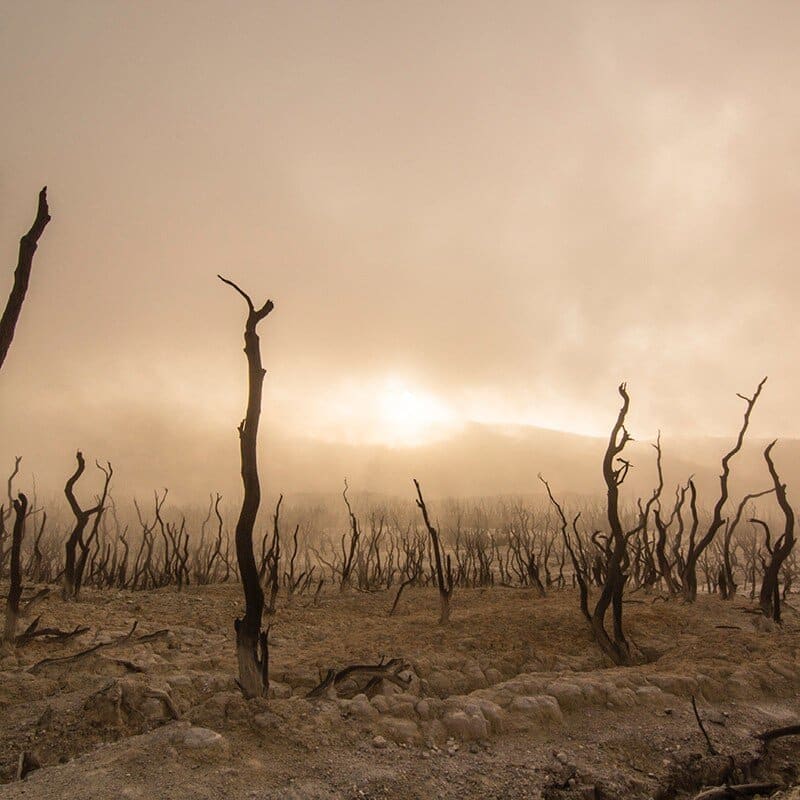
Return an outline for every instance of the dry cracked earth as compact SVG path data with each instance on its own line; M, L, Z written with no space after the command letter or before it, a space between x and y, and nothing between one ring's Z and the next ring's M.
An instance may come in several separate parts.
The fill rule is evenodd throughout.
M232 621L241 606L238 586L227 585L131 593L86 591L81 602L65 604L53 595L36 608L43 626L89 630L62 643L38 640L0 655L0 798L229 798L331 800L374 798L596 798L685 798L724 783L764 782L763 796L800 799L800 737L784 737L766 747L754 736L763 730L800 722L800 616L790 607L780 628L751 613L751 601L702 597L693 605L638 594L624 609L630 634L649 661L643 666L619 669L606 663L588 635L571 591L540 598L532 591L500 588L456 591L450 626L436 626L437 598L432 590L407 590L394 617L386 615L394 594L326 594L316 606L306 597L280 607L271 628L271 699L246 702L236 688ZM386 682L372 697L306 699L327 669L377 661L383 656L407 661L407 689ZM710 741L706 740L694 716L693 696ZM31 772L18 780L21 756ZM76 660L68 656L96 648Z

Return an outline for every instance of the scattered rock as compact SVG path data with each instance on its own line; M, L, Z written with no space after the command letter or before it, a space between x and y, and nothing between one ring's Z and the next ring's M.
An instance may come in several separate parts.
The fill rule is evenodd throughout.
M208 728L191 726L178 731L172 738L172 744L205 754L225 755L228 750L227 740L219 733Z
M464 741L483 739L488 736L488 724L479 707L475 704L473 714L466 711L453 711L444 715L442 722L447 733Z
M411 744L421 741L421 735L418 727L413 721L389 716L382 716L378 722L377 726L381 734L387 738L397 743Z

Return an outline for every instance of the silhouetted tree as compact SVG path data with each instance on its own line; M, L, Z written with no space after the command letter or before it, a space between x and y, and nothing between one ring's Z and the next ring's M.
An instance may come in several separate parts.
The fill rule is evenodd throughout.
M257 463L257 438L261 407L265 371L262 364L257 326L275 307L269 299L257 310L250 297L231 280L218 276L224 282L240 294L247 303L248 313L245 324L244 339L248 370L248 398L245 418L239 426L241 468L244 496L235 531L236 552L245 599L245 615L235 620L234 625L236 633L240 688L247 699L266 695L268 690L268 631L261 628L264 605L264 596L256 564L253 546L253 533L261 498L261 491Z
M15 520L13 529L10 568L10 585L8 594L4 635L5 642L13 642L15 637L17 621L19 616L19 606L22 590L21 550L28 504L27 498L23 493L19 493L17 498L13 500L13 508L15 515Z
M50 218L46 194L48 187L44 187L39 194L37 213L33 224L28 232L21 237L17 266L14 273L14 282L3 314L0 318L0 369L2 367L13 339L16 326L28 288L33 259L40 238Z
M11 516L13 509L13 485L15 477L18 475L22 457L18 455L15 459L15 464L7 480L7 505L0 505L0 576L2 576L4 569L5 561L8 554L5 548L6 537L7 533L5 524L7 519Z
M440 597L440 611L439 624L443 625L449 623L450 609L450 600L453 590L453 580L451 558L448 553L443 561L439 534L437 528L431 523L426 505L422 495L421 489L418 481L413 479L417 494L416 503L422 514L424 522L429 534L434 556L435 575Z
M781 482L771 457L771 452L776 442L773 441L764 451L764 456L770 475L773 480L776 497L784 517L784 532L773 545L770 544L769 529L765 523L761 523L767 532L766 547L771 559L765 565L759 600L761 609L765 616L770 617L777 622L781 622L780 607L779 574L782 565L793 549L795 541L794 533L795 523L795 515L786 495L786 484Z
M750 398L740 394L736 395L745 401L746 407L742 423L734 446L726 453L721 462L722 470L719 478L720 484L720 492L714 508L712 519L704 535L699 541L695 542L697 523L696 491L693 481L690 480L690 508L694 522L690 535L683 569L681 573L682 593L685 600L692 603L697 597L697 578L696 569L698 560L725 522L723 511L729 496L730 461L741 449L749 423L750 417L767 378L765 377L759 384L754 394Z
M629 406L629 397L624 382L618 390L623 402L614 425L603 461L603 475L607 490L606 512L611 534L608 556L605 569L605 582L590 621L596 641L615 663L623 665L631 663L632 651L623 631L622 616L622 604L624 587L627 580L625 569L628 561L627 546L628 538L623 530L619 514L619 489L629 470L631 464L619 455L631 438L624 424ZM612 607L613 633L610 637L605 627L605 615L610 605Z
M352 509L347 495L348 485L346 478L344 481L344 489L342 495L347 509L350 526L350 532L349 549L346 543L346 534L342 535L341 545L343 561L342 564L340 590L345 592L350 586L352 573L354 565L354 559L360 540L361 534L359 522Z
M74 491L75 485L85 470L85 461L81 451L77 451L76 456L77 465L75 471L65 483L65 495L75 518L75 523L65 545L65 566L63 578L62 596L65 600L74 599L78 596L85 558L83 554L88 551L88 545L83 539L83 534L92 516L102 512L112 474L110 463L107 471L98 466L104 473L105 481L102 498L98 498L98 504L88 509L82 509L75 496ZM79 545L82 553L80 560L76 557Z
M631 438L624 425L630 401L624 382L618 389L623 402L612 430L603 461L602 470L607 489L606 515L610 530L610 536L603 536L600 531L595 531L591 539L598 552L591 570L594 580L602 589L593 610L589 609L589 595L590 567L585 557L580 557L580 536L577 528L578 514L572 522L575 539L573 544L567 531L567 518L561 506L554 497L549 485L540 474L540 479L545 486L549 498L559 515L563 540L572 562L580 592L580 608L589 625L595 640L606 655L617 665L631 665L639 655L625 636L623 628L623 593L628 577L627 570L629 566L628 542L630 538L642 532L651 508L658 501L663 483L659 476L659 484L646 507L641 510L638 525L628 532L623 530L619 509L619 489L628 474L631 464L620 455ZM612 610L612 633L607 632L605 621L609 606ZM660 442L657 450L660 460Z

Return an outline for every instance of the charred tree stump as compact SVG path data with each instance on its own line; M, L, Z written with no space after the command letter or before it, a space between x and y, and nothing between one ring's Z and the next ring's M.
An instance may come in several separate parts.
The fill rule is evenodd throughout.
M250 297L231 280L218 276L222 282L230 286L245 299L248 309L244 333L245 351L248 367L248 398L245 418L239 426L241 469L244 492L243 500L235 531L235 542L238 565L245 599L245 614L234 621L240 688L246 698L266 696L268 691L268 635L261 627L264 605L264 597L253 549L253 532L260 504L261 491L257 462L257 439L261 410L264 377L257 326L275 307L269 299L257 310Z

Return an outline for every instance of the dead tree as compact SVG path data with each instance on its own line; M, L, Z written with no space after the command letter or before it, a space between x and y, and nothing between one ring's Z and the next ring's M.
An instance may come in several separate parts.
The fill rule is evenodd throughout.
M269 299L257 310L250 297L231 280L218 276L222 282L232 287L246 302L248 310L244 331L245 351L248 367L248 398L245 418L238 427L240 443L241 472L244 496L235 531L236 553L245 600L245 612L243 617L235 619L234 625L236 636L240 687L245 697L250 698L267 695L268 689L268 632L261 627L264 604L264 596L253 551L253 532L260 504L261 492L257 461L257 440L261 409L264 377L257 326L275 307Z
M595 580L601 587L600 595L591 613L588 604L588 568L582 566L568 535L566 516L554 498L546 481L540 477L546 488L550 499L559 514L564 542L570 554L580 590L581 609L589 624L594 639L606 655L617 665L630 665L636 658L635 650L624 634L622 617L624 588L628 578L626 570L630 562L628 551L628 539L644 530L642 518L649 514L649 508L640 515L640 522L634 529L626 533L623 529L619 511L619 490L630 468L630 463L619 455L631 438L624 424L630 401L624 382L618 389L622 402L603 460L603 475L607 490L606 514L611 533L608 537L596 531L591 538L599 553L594 566ZM609 606L612 610L612 634L606 630L605 619ZM581 546L576 517L573 523L577 546ZM656 502L660 493L660 486L653 495L652 502Z
M294 595L299 592L301 593L310 585L315 569L310 563L306 553L306 569L297 574L295 571L295 564L299 548L299 542L298 538L300 529L300 523L296 523L294 532L292 538L292 552L288 562L288 570L284 571L283 576L283 583L286 588L287 598L287 604L291 602Z
M104 513L110 482L113 475L112 465L107 462L107 468L104 468L97 462L96 467L104 473L104 485L101 496L99 497L91 530L89 536L84 540L82 536L78 542L81 551L76 560L74 574L74 598L78 597L83 580L84 572L91 545L96 540L101 520Z
M280 528L280 510L284 494L280 494L273 517L273 535L271 547L262 560L262 567L260 573L267 573L270 592L267 613L273 615L276 609L276 601L280 585L280 569L281 551Z
M399 587L388 615L392 616L395 612L404 589L408 586L417 583L422 575L424 566L425 546L424 539L416 533L412 538L410 531L401 537L399 546L405 557L405 562L401 567L401 571L405 576Z
M657 537L655 545L655 551L660 578L664 581L667 590L670 595L677 594L680 588L679 584L673 573L677 560L674 556L672 563L667 554L667 534L674 521L678 520L678 532L675 538L678 549L680 545L680 540L683 530L682 508L689 488L688 484L684 486L678 486L675 495L675 502L670 516L665 520L661 515L662 510L660 502L654 510L654 520L657 531Z
M582 613L590 625L592 617L588 606L589 598L587 578L588 569L580 562L569 536L567 529L567 520L562 507L555 498L548 483L540 473L539 479L545 487L549 500L556 510L561 522L561 531L564 544L570 556L573 567L575 580L579 586L580 608ZM572 525L576 540L575 546L580 547L580 538L577 528L578 520L580 516L580 512L574 517Z
M722 545L722 563L719 571L720 577L719 582L721 599L726 600L733 599L738 589L735 579L735 574L731 549L731 542L741 520L744 511L747 504L756 499L771 493L775 490L773 488L762 491L745 495L740 502L735 513L733 520L726 523Z
M341 591L345 591L350 586L355 556L359 545L361 534L359 523L357 518L352 510L349 500L347 496L348 487L347 478L344 481L344 489L342 495L347 509L350 525L350 536L349 549L346 545L346 538L344 534L342 536L341 545L343 561L341 572L341 582L340 587Z
M728 484L730 473L730 461L741 449L748 426L751 414L766 381L766 376L759 384L754 394L750 398L738 393L737 396L746 402L746 408L741 426L735 444L722 458L722 471L719 478L720 484L720 492L714 508L712 519L703 537L696 543L691 535L681 575L683 597L688 602L694 602L697 594L697 577L696 570L698 561L705 550L725 523L723 512L729 496ZM690 480L691 492L691 510L696 519L696 497L693 484Z
M3 314L0 318L0 369L2 367L13 339L16 327L28 288L34 255L36 251L40 237L51 218L49 212L46 194L48 187L44 187L39 194L37 212L36 217L30 229L20 240L18 262L14 274L14 282Z
M22 456L16 456L14 467L7 480L6 492L7 500L7 505L0 507L0 576L2 576L7 555L7 551L5 550L6 532L5 523L12 513L13 509L13 483L15 478L18 474Z
M7 603L4 637L5 642L13 642L15 638L17 622L20 613L19 606L22 590L21 550L28 504L27 498L23 493L19 493L17 498L13 500L13 507L15 518L13 529L10 565L10 584Z
M627 547L628 538L623 530L619 514L619 489L629 471L630 463L619 456L631 438L624 424L629 407L629 397L624 383L617 389L623 400L617 419L613 427L603 462L603 475L607 490L607 517L610 528L609 556L606 562L605 581L590 621L595 640L616 665L629 665L633 659L633 651L623 631L622 610L623 591L627 578L625 567L628 560ZM610 605L612 609L613 633L609 635L605 627L605 616Z
M105 486L102 499L94 506L86 510L82 509L75 496L74 491L75 485L85 470L85 462L82 452L78 450L76 454L77 466L75 472L67 481L65 487L65 495L75 518L75 525L65 545L65 565L63 579L62 597L66 600L77 598L80 587L80 576L77 570L77 547L81 547L83 553L86 546L83 540L83 533L89 521L93 515L101 513L111 477L110 464L108 472L104 471L105 477Z
M435 573L440 599L440 613L439 624L443 625L449 623L450 607L450 600L453 590L453 578L450 554L447 554L443 562L438 530L430 522L427 508L422 495L418 480L413 479L417 494L416 503L422 514L425 525L428 531L433 552Z
M770 555L770 560L765 566L759 598L759 603L763 614L777 622L781 622L780 609L779 574L782 565L793 549L795 541L794 533L795 523L795 515L786 495L786 484L781 482L771 457L771 452L776 442L773 441L764 451L764 458L773 481L776 498L784 516L784 532L776 541L773 546L769 546L769 535L767 539L767 548ZM767 523L762 523L765 528Z
M203 550L202 543L199 548L197 556L196 578L197 584L207 584L214 580L217 560L222 560L222 550L224 523L219 507L222 497L219 493L211 496L208 518L203 522L203 530L201 534L201 544L204 536L205 527L213 511L217 521L217 530L215 542L208 544L207 552Z

